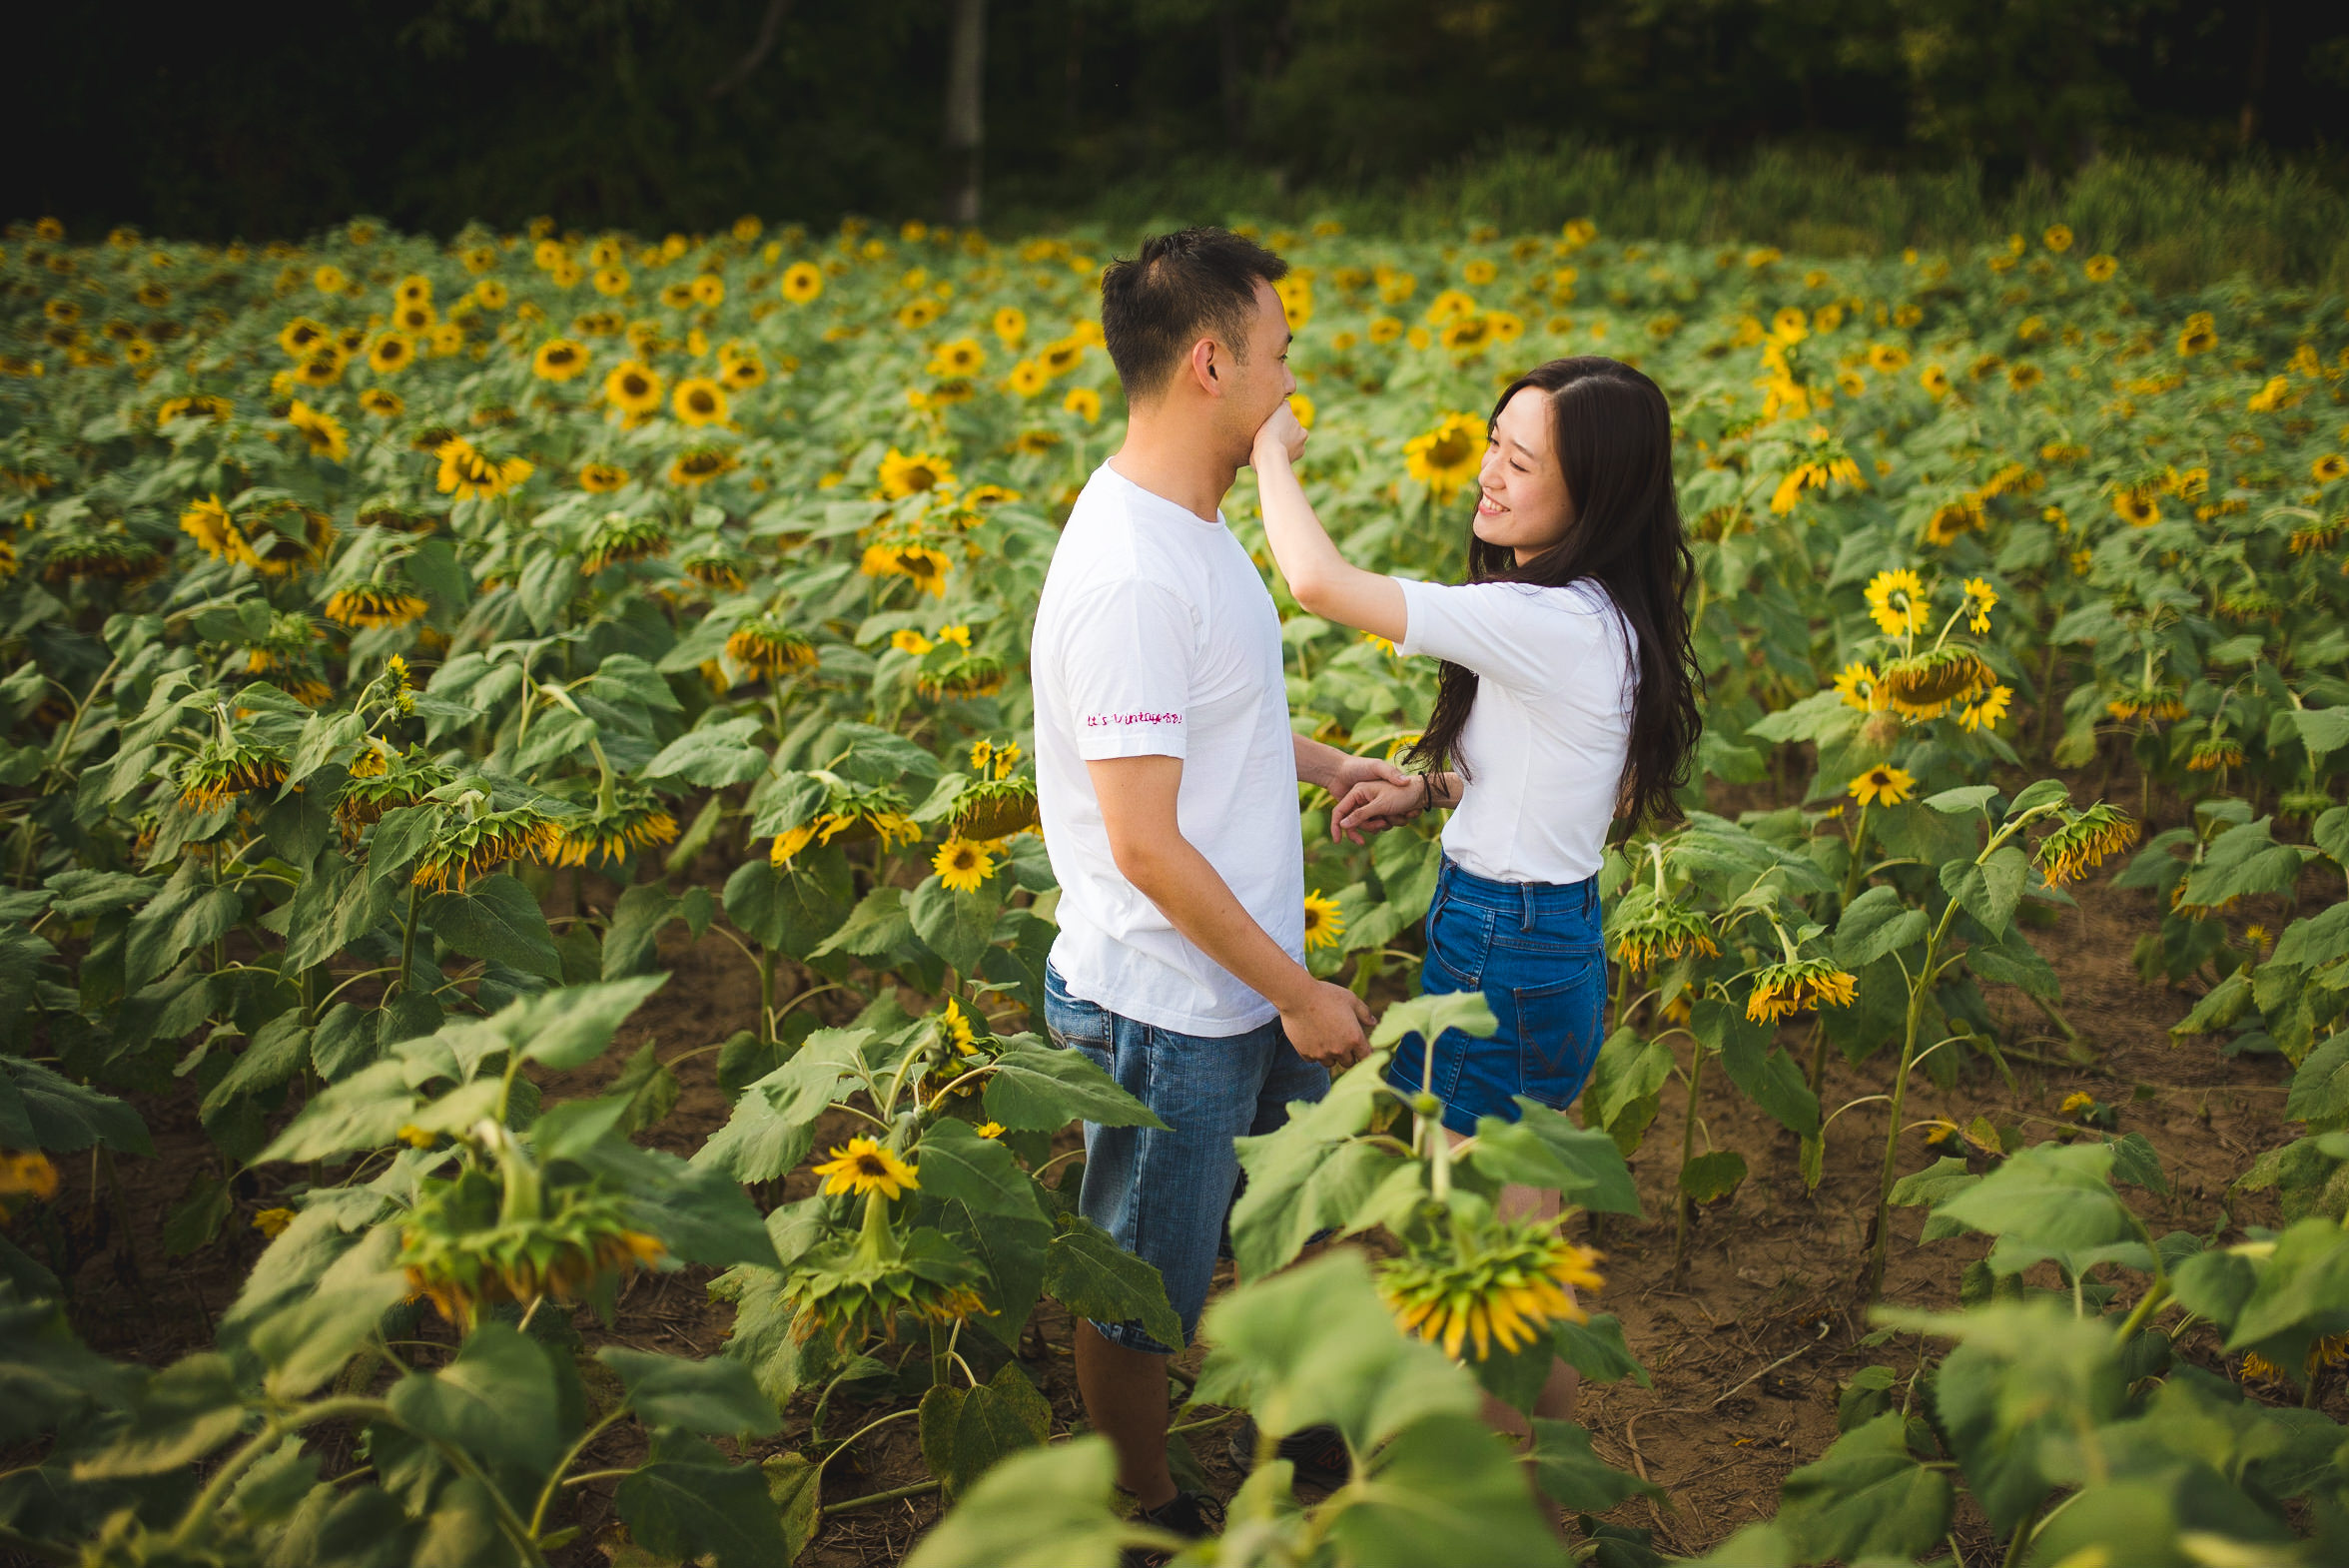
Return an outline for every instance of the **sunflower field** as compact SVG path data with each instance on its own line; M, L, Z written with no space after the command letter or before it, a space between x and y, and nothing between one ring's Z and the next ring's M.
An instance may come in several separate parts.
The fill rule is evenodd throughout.
M20 1560L109 1564L825 1563L847 1521L919 1506L915 1565L1112 1564L1130 1547L1203 1564L1658 1563L1673 1542L1712 1563L2316 1564L2349 1560L2349 301L2240 287L2158 296L2062 226L1956 255L1857 260L1474 229L1445 244L1280 232L1310 494L1356 562L1456 577L1491 397L1524 367L1563 354L1614 354L1654 375L1673 402L1708 721L1686 823L1619 841L1605 871L1613 1031L1573 1115L1533 1105L1455 1150L1379 1077L1389 1053L1493 1025L1480 997L1410 1000L1439 853L1433 821L1332 844L1324 795L1301 790L1310 965L1384 1008L1373 1054L1276 1135L1243 1141L1233 1282L1210 1303L1177 1432L1255 1421L1256 1459L1219 1542L1184 1547L1123 1517L1108 1449L1047 1396L1054 1335L1080 1314L1180 1337L1157 1276L1077 1213L1078 1124L1150 1121L1109 1078L1040 1037L1057 891L1037 828L1026 637L1060 520L1123 426L1094 301L1111 240L847 225L825 235L744 219L717 236L469 232L446 244L359 221L300 245L205 247L23 224L0 247L0 1546ZM1631 1437L1540 1419L1522 1450L1484 1435L1483 1393L1526 1409L1561 1358L1599 1392L1652 1382L1664 1355L1608 1311L1608 1248L1652 1234L1672 1287L1732 1245L1717 1217L1764 1191L1819 1194L1861 1192L1837 1269L1850 1354L1828 1436L1738 1509L1658 1539L1675 1502ZM2137 915L2127 962L2185 1064L2250 1075L2285 1098L2273 1138L2230 1159L2222 1208L2178 1226L2179 1150L2124 1127L2127 1086L2035 1112L2016 1070L2098 1071L2057 972L2087 904ZM1355 752L1395 755L1430 710L1433 672L1300 611L1278 591L1296 726ZM183 1315L171 1276L212 1260L236 1280L195 1346L153 1365L85 1342L95 1298ZM723 1314L723 1346L680 1355L613 1332L616 1313L673 1285ZM1320 1422L1345 1436L1352 1480L1299 1501L1276 1439ZM1502 1182L1559 1187L1560 1226L1497 1218ZM167 1154L178 1163L159 1232L126 1196ZM714 1031L680 954L742 987ZM2000 1115L1942 1115L1960 1085L2007 1097ZM1269 572L1244 475L1226 511ZM900 1436L913 1473L865 1465Z

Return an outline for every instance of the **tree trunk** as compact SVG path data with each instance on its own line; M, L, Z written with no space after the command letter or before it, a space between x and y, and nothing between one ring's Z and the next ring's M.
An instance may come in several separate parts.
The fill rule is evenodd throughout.
M984 133L983 96L986 31L986 0L953 0L951 49L947 77L943 136L947 170L945 217L947 222L966 226L978 224L981 216Z

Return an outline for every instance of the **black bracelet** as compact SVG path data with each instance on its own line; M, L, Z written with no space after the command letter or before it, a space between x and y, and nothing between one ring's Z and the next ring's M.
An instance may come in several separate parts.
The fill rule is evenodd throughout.
M1423 803L1421 809L1422 813L1433 808L1434 802L1432 779L1432 774L1422 775L1423 789Z

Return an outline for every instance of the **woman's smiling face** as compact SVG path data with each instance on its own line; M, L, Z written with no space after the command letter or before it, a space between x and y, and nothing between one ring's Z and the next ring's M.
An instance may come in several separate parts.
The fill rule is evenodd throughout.
M1528 386L1510 397L1491 427L1479 477L1480 492L1474 524L1475 536L1489 544L1512 548L1520 566L1563 538L1573 522L1574 508L1555 449L1554 426L1547 393Z

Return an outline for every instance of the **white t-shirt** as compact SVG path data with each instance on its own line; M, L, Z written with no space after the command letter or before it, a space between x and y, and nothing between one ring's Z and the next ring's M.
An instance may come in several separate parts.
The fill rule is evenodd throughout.
M1176 803L1179 832L1208 860L1255 922L1293 957L1302 958L1304 889L1294 761L1277 612L1261 576L1229 530L1134 483L1104 463L1083 489L1056 548L1040 601L1031 645L1042 832L1062 891L1052 961L1073 995L1145 1024L1210 1038L1244 1033L1274 1019L1277 1010L1179 934L1115 865L1087 761L1144 755L1173 756L1184 762Z
M1441 837L1446 852L1462 870L1502 882L1574 883L1598 873L1622 781L1636 684L1634 633L1603 588L1587 580L1552 588L1503 581L1448 586L1398 578L1406 599L1406 630L1397 651L1445 659L1479 675L1477 697L1454 750L1472 776Z

